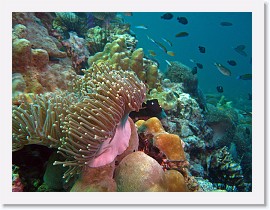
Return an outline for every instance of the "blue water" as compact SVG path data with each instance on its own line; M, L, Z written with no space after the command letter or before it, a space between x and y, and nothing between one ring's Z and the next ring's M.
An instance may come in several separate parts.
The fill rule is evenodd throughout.
M202 13L204 12L191 12L171 13L175 16L170 20L160 19L164 13L133 13L133 16L124 17L125 21L131 24L131 30L135 33L138 40L139 41L137 47L142 47L146 55L149 55L148 50L154 50L158 56L154 57L160 62L160 71L165 72L167 68L167 64L164 60L173 61L179 61L190 67L194 67L195 63L191 62L190 59L203 64L203 69L198 69L199 87L206 93L217 93L216 86L223 86L224 90L223 94L228 100L232 100L235 107L243 107L244 106L251 107L251 101L248 100L248 93L252 92L252 81L237 80L236 76L252 72L252 66L251 62L252 52L252 14L247 12L228 13L212 12ZM176 55L173 58L161 50L152 42L146 37L148 36L165 45L168 51L174 51ZM221 74L213 64L215 62L220 63L231 70L232 76L228 77ZM242 44L246 46L245 52L249 55L245 57L236 52L233 48ZM184 25L178 22L176 18L183 16L188 19L188 24ZM189 32L189 36L176 38L176 34L183 31ZM162 37L169 39L173 44L172 48L160 38ZM199 53L198 46L203 46L207 49L205 54ZM219 22L232 22L233 26L221 26ZM231 66L226 62L229 60L236 60L237 66ZM148 30L134 28L138 25L144 25L148 27Z

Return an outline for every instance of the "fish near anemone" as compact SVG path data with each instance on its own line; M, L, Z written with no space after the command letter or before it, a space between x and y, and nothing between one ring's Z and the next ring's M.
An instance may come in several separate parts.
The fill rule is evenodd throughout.
M13 144L15 149L19 149L26 144L39 144L58 149L58 153L62 154L67 159L63 161L55 161L54 165L62 165L69 168L63 176L67 181L76 174L80 174L85 167L98 167L108 164L113 161L116 156L124 151L127 147L131 133L130 129L131 125L128 116L131 111L139 111L146 96L146 87L137 77L133 71L114 70L110 66L103 64L93 64L91 68L84 71L84 76L77 79L74 83L74 90L78 90L80 94L67 93L63 95L50 94L47 99L45 96L37 96L35 103L23 104L19 107L13 107Z
M143 119L143 118L147 119L151 117L156 117L160 119L167 117L166 116L166 114L159 104L158 100L156 99L151 99L153 100L148 100L142 104L142 110L141 108L139 112L134 112L136 111L131 112L129 116L133 119Z
M226 76L231 76L231 71L227 68L221 64L217 63L214 63L214 64L221 73Z

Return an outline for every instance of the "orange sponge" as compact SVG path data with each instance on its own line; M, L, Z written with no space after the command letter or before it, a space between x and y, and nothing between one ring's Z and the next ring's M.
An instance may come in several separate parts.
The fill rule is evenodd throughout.
M149 119L143 123L142 122L136 123L136 125L140 124L140 126L143 126L143 131L144 129L147 134L152 134L154 135L158 133L165 132L165 131L159 119L155 117L153 117ZM141 127L138 129L142 129Z
M155 117L153 117L145 121L140 121L135 124L140 127L139 128L139 132L143 132L147 135L148 134L152 134L153 136L153 145L158 148L161 152L163 152L170 161L182 161L186 160L186 159L182 145L182 141L178 135L172 134L167 133L163 127L159 119Z
M187 192L188 190L186 185L185 180L182 174L179 172L175 170L168 170L166 171L165 172L165 178L168 192Z
M153 145L155 146L164 153L169 160L174 160L178 161L181 160L181 161L186 159L185 156L184 151L181 144L181 140L179 136L177 135L166 133L160 133L162 134L157 134L154 138L154 140Z

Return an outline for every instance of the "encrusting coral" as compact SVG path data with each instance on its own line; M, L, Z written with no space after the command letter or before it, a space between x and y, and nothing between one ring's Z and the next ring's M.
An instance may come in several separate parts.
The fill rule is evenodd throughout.
M99 52L92 56L88 57L88 65L91 66L93 62L98 63L108 62L115 69L120 68L124 70L129 69L134 71L140 80L147 82L149 88L153 88L156 87L158 79L158 70L157 65L144 58L144 53L142 48L135 49L136 44L137 42L135 38L130 35L124 34L126 35L115 35L109 38L113 40L113 41L106 44L103 51Z
M96 167L107 164L114 160L115 156L122 153L128 146L128 142L130 137L130 122L127 120L129 112L140 109L141 105L145 98L145 86L136 76L134 72L130 71L115 70L104 64L94 65L90 69L86 70L84 78L80 78L77 83L81 88L80 97L73 93L53 94L36 96L31 103L24 102L18 107L13 105L13 142L14 150L18 150L26 144L39 144L52 147L58 147L59 152L67 159L64 161L56 161L55 164L62 164L69 167L64 176L67 180L76 174L80 173L84 166ZM114 146L113 142L118 145L117 149L106 153L109 150ZM97 159L106 160L101 162ZM115 142L114 138L119 138ZM103 155L103 159L98 157Z
M179 137L178 135L171 134L166 132L158 118L152 117L146 121L140 120L136 122L136 126L138 127L138 131L140 139L140 144L139 149L153 158L160 164L165 171L165 175L167 184L165 184L166 188L166 191L195 191L194 189L190 189L186 186L196 185L195 181L189 178L187 168L189 164L187 160L183 149L184 143Z
M86 65L89 54L89 52L86 46L85 45L85 41L84 39L77 36L76 32L69 32L69 39L62 41L63 46L65 46L67 51L68 56L71 58L72 62L72 66L79 75L80 73L81 69L84 69Z
M168 163L168 167L175 168L181 168L181 170L186 167L188 166L188 162L187 162L183 148L184 143L180 138L178 135L167 133L163 127L159 119L155 117L153 117L144 122L140 120L140 121L136 122L136 125L140 127L138 127L138 132L146 136L152 135L153 136L152 145L160 150L162 154L166 155L165 156L162 160L163 164L164 164L166 168ZM144 150L150 149L148 148L144 148Z
M35 13L19 13L12 13L12 22L13 26L12 37L12 73L21 73L24 79L26 87L23 93L31 93L38 94L46 92L53 92L57 89L66 90L68 83L71 79L71 76L75 74L75 72L72 68L67 53L60 50L63 46L55 37L51 36L47 28L45 28L40 19L35 16ZM13 98L14 101L17 101L17 98Z

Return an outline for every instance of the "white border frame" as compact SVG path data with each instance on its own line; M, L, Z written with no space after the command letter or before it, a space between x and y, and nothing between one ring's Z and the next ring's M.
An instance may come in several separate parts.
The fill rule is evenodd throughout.
M3 193L3 203L6 204L264 204L265 200L264 187L264 113L264 4L263 0L256 0L252 1L242 0L148 0L138 0L134 1L124 0L78 0L74 1L64 0L49 1L33 0L11 0L9 1L1 2L1 37L0 41L2 62L0 62L1 66L1 104L5 107L1 109L1 148L0 156L1 166L0 180L1 184L0 188ZM253 70L252 93L253 98L252 105L253 112L252 159L253 176L252 177L252 192L236 193L213 193L209 192L195 193L132 193L134 192L122 193L118 192L112 193L78 193L68 192L60 193L54 192L40 193L32 193L28 192L18 193L11 192L11 162L12 158L11 149L11 128L12 124L11 115L11 71L12 67L11 62L12 52L11 45L12 41L11 36L11 19L12 12L33 12L72 11L76 12L89 11L102 11L106 12L110 11L157 12L165 11L174 12L252 12L252 50Z

